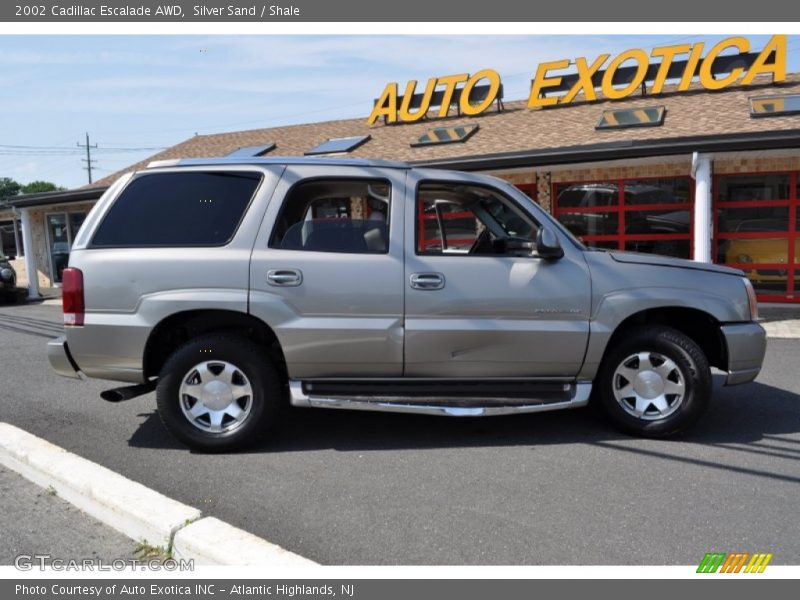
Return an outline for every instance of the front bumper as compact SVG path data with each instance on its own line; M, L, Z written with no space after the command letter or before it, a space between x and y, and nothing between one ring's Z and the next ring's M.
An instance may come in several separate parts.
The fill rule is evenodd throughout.
M721 330L725 341L728 359L728 374L724 385L735 385L753 381L761 370L766 350L766 332L762 326L754 321L749 323L730 324L721 326Z
M47 347L47 352L49 361L52 367L59 375L75 379L80 379L79 369L69 351L65 336L61 336L48 342Z

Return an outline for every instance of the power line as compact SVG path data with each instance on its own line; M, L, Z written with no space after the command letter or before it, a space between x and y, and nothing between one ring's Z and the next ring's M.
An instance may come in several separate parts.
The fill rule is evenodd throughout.
M56 146L42 146L20 145L14 145L0 144L0 149L18 150L25 151L59 151L80 152L82 151L72 147ZM165 149L165 147L118 147L108 146L100 148L94 145L98 152L128 152L151 151L156 151ZM83 148L82 144L78 144L79 147Z

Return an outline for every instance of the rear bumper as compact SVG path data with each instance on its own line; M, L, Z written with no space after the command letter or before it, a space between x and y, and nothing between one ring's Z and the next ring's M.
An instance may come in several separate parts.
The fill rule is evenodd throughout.
M726 345L728 360L728 374L724 385L735 385L753 381L761 370L766 350L766 332L760 324L754 322L746 323L723 325L721 329Z
M65 336L61 336L48 342L47 347L47 354L51 366L59 375L75 379L80 379L79 370L72 357L69 351Z

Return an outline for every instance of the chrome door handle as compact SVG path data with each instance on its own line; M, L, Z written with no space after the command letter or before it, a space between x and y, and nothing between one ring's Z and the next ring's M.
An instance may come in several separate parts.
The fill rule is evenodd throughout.
M277 269L268 271L267 278L269 285L275 286L292 287L301 285L302 281L302 274L299 270L293 269Z
M445 279L443 274L439 273L415 273L410 276L410 284L412 288L422 290L438 290L443 288L445 284Z

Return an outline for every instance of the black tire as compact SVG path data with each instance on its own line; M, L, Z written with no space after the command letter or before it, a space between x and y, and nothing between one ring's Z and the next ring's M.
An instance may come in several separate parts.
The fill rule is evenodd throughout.
M708 408L712 390L712 378L707 358L698 345L690 338L677 330L663 326L647 326L638 330L630 330L612 347L608 349L601 366L597 382L597 396L603 411L616 427L627 433L643 437L662 438L682 433L691 428ZM627 360L641 352L654 353L649 357L657 364L662 357L671 360L679 373L674 368L668 377L678 386L683 385L684 389L680 402L676 402L679 394L665 396L667 402L672 402L662 416L658 408L651 404L641 417L631 413L634 409L635 399L625 398L618 400L615 394L615 385L620 389L620 395L624 396L626 379L624 375L615 375L617 369L633 364L638 366L637 360Z
M280 410L283 388L282 380L266 349L244 337L221 334L211 334L188 341L172 353L161 370L156 391L156 398L159 415L166 428L179 440L193 449L205 452L227 452L241 449L253 443L274 425ZM215 432L205 431L191 422L182 407L192 402L191 397L182 397L180 393L181 386L193 368L202 363L210 364L215 370L219 365L213 361L223 361L235 367L248 381L252 390L252 397L245 395L241 401L248 406L249 413L239 422L234 422L230 430Z

